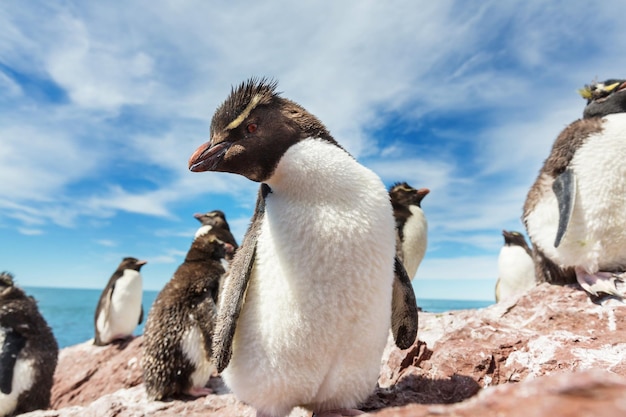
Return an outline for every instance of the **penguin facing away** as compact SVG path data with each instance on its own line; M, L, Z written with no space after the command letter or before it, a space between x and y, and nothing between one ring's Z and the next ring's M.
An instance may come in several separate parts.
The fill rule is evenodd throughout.
M0 276L0 416L12 416L49 407L53 377L56 368L58 356L58 345L52 331L39 311L35 300L14 284L12 274L1 271Z
M137 325L143 321L142 295L143 291L140 268L148 262L131 257L125 257L109 280L101 295L96 308L94 320L95 324L95 333L94 344L98 346L104 346L116 340L131 337Z
M414 278L418 268L425 254L427 246L427 240L428 226L426 217L421 207L421 202L426 195L431 191L427 188L415 189L405 182L401 182L393 184L389 191L394 215L396 221L397 241L397 256L405 267L407 274L411 280Z
M350 413L375 389L382 354L390 325L398 345L406 349L415 341L417 330L417 308L412 288L403 266L395 257L395 235L393 213L386 188L376 174L361 165L336 142L319 120L299 105L276 94L276 83L261 79L251 79L235 88L213 116L210 141L198 148L189 160L190 170L232 172L261 183L251 224L226 276L219 303L213 352L216 365L226 383L239 399L255 407L259 416L283 416L299 405L319 415Z
M579 92L588 100L583 119L575 121L563 130L557 138L535 182L529 191L524 207L523 221L533 246L537 280L561 284L577 282L594 297L607 295L621 299L624 293L622 286L626 264L626 207L626 166L623 162L626 156L626 80L609 80L587 86Z
M143 377L148 398L152 400L158 400L182 394L194 396L207 395L212 391L205 386L216 369L211 360L211 348L219 284L224 271L221 262L225 255L225 243L209 232L194 239L184 261L178 268L171 279L158 295L149 313L144 332L144 338L142 363Z
M503 230L504 244L500 251L498 259L498 267L499 275L496 284L495 294L496 302L506 299L512 296L522 294L535 286L536 284L533 259L531 250L522 234L518 232Z

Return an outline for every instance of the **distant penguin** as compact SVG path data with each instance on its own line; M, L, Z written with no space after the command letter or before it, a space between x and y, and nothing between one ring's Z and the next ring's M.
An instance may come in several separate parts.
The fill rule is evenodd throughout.
M100 346L106 345L118 339L124 339L132 336L135 329L143 320L142 294L143 290L140 268L148 262L131 257L126 257L122 261L108 282L100 297L95 314L95 335L94 344Z
M236 241L230 230L230 228L225 215L221 210L215 210L203 214L197 213L193 216L203 225L196 232L195 237L197 237L201 234L206 233L214 228L220 228L222 231L219 237L226 243L226 260L231 261L238 246Z
M143 355L142 359L143 377L148 398L152 400L158 400L182 394L197 396L209 394L211 390L205 387L210 377L217 370L211 361L211 348L219 284L224 270L220 262L225 256L225 243L209 232L194 239L184 261L178 268L172 278L158 295L149 313L144 333Z
M49 408L51 391L59 351L57 342L50 328L41 314L34 299L26 295L23 290L15 286L12 275L4 271L0 275L0 416L8 416L17 415L36 410Z
M236 173L261 183L251 224L226 276L220 297L213 351L216 365L227 385L239 399L255 407L259 416L284 416L297 406L311 410L318 416L350 412L371 394L376 386L390 324L398 345L408 349L417 338L417 308L411 284L401 263L395 257L395 235L393 213L386 188L378 176L360 164L337 143L318 119L296 103L281 97L276 91L276 83L252 79L235 88L213 116L210 141L198 148L189 160L191 171L218 171ZM392 300L392 288L403 297Z
M414 189L405 182L395 183L389 190L394 216L396 221L397 243L397 256L403 263L410 279L414 278L418 268L424 256L427 246L427 242L428 226L426 217L421 207L421 200L431 191L426 188Z
M549 155L528 194L524 207L523 220L532 244L538 280L561 284L577 282L588 292L595 297L606 295L622 298L624 293L622 274L626 268L626 176L626 89L626 80L610 80L590 85L581 90L581 94L588 100L583 119L575 121L563 130L556 140Z
M499 274L496 286L495 293L496 303L512 296L522 294L535 286L536 284L533 259L531 250L522 234L515 231L509 231L503 230L504 244L500 251L498 261L498 268Z

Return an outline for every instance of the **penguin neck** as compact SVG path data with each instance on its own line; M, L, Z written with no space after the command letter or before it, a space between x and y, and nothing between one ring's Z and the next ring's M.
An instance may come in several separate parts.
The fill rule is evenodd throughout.
M396 226L401 242L404 240L404 228L407 221L412 215L412 214L408 206L401 205L397 204L392 204Z
M212 254L206 252L206 251L196 248L192 245L187 254L185 258L185 262L210 262L219 261L219 258L214 258Z
M317 199L335 195L342 192L341 188L350 188L350 179L341 176L345 164L356 164L355 160L344 150L336 145L323 139L315 138L307 138L291 146L283 155L279 161L271 177L264 181L270 188L272 193L293 196L300 200Z

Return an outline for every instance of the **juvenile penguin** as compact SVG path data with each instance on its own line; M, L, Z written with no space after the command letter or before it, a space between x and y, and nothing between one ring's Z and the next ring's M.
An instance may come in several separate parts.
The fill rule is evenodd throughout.
M608 295L623 298L622 273L626 268L626 188L626 113L626 82L622 80L610 80L586 86L580 93L588 100L583 120L577 120L564 129L557 138L535 182L529 191L524 207L523 220L533 247L538 282L544 281L563 284L577 282L593 296Z
M148 262L131 257L125 257L109 280L99 299L95 313L95 333L94 344L100 346L106 345L116 340L130 337L138 324L142 322L143 318L142 295L142 277L139 269Z
M498 267L499 275L496 285L495 293L496 303L512 296L524 293L536 285L533 259L531 250L522 234L515 231L509 231L503 230L504 244L500 251L498 259Z
M3 271L0 275L0 416L16 415L49 407L53 377L57 363L58 353L58 345L52 331L39 311L35 300L14 284L12 275Z
M226 383L239 399L255 407L259 416L284 416L299 405L321 416L351 413L376 387L380 363L390 324L399 347L406 348L415 342L417 331L417 308L411 284L401 263L395 257L395 235L393 215L387 190L378 176L360 164L337 143L319 120L299 105L278 95L275 83L262 79L251 79L235 88L213 116L210 141L200 146L190 158L189 166L192 171L218 171L235 173L261 183L251 224L226 276L220 297L213 350L216 365ZM395 298L392 306L392 285Z
M421 207L421 202L426 195L431 191L427 188L415 189L410 186L405 182L396 183L390 188L389 192L396 224L397 242L397 256L402 262L410 279L414 278L418 268L424 256L427 246L427 240L428 226L426 217Z
M215 210L203 214L197 213L193 215L202 225L196 232L195 237L197 237L201 234L206 233L214 228L218 228L223 231L220 238L226 243L226 254L225 258L228 262L232 260L234 253L237 249L238 245L231 231L225 215L221 210Z
M184 261L175 272L172 278L158 295L149 313L144 331L143 355L142 359L143 377L148 398L152 400L158 400L182 394L197 396L209 394L211 390L205 387L211 376L215 371L215 367L211 361L211 348L219 284L224 271L220 261L225 257L225 245L215 234L208 232L194 239Z

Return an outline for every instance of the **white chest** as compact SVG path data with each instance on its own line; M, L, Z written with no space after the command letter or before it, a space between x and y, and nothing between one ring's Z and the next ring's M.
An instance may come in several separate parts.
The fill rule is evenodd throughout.
M406 222L403 231L403 237L402 248L404 260L404 265L409 278L413 279L424 256L427 246L427 234L428 232L427 221L423 211L419 206L411 205L409 208L412 214Z
M502 246L498 260L498 268L499 274L498 291L497 298L501 300L517 294L523 293L536 285L535 282L534 263L531 257L522 247L515 245Z
M352 403L375 387L381 357L389 329L395 236L393 214L386 189L378 177L335 146L315 140L307 140L291 147L281 160L275 173L268 183L272 189L266 200L266 211L257 245L256 260L235 336L231 362L223 375L230 388L242 399L271 414L279 414L296 405L321 403L346 390L354 397L347 402ZM346 352L346 342L355 348Z
M116 281L109 305L108 311L102 310L99 315L97 323L101 339L105 344L116 338L130 336L137 326L139 317L141 313L142 291L142 278L140 273L134 270L126 269L121 277Z
M551 182L546 178L544 187L544 197L529 222L529 234L533 234L533 239L548 256L565 266L580 265L590 272L596 272L600 268L610 268L626 265L626 254L623 250L626 244L626 194L626 115L609 115L603 124L604 130L599 134L591 136L576 152L570 164L576 179L576 197L571 220L561 243L557 249L553 245L558 223L558 211L557 202L551 189Z
M20 394L30 389L33 384L35 376L35 361L32 359L25 359L19 354L13 371L12 388L11 393L5 394L0 391L0 416L10 415L17 406L18 398ZM0 347L3 343L5 338L5 329L0 327Z

